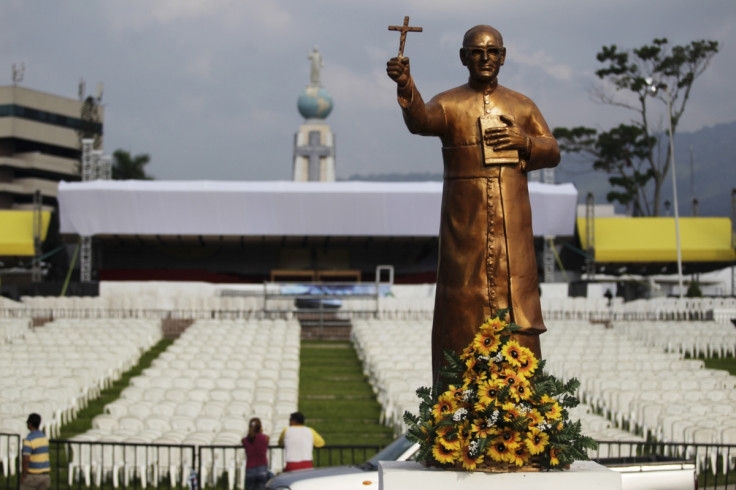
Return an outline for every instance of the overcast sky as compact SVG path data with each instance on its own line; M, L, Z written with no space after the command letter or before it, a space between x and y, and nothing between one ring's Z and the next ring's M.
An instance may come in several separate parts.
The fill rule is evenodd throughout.
M419 89L427 99L438 92L465 83L468 74L457 58L464 31L476 24L491 24L502 32L508 52L499 82L529 96L538 104L550 127L584 125L605 129L631 118L626 112L594 103L589 95L599 64L594 57L604 44L633 49L662 36L679 45L702 39L718 40L720 49L707 72L697 81L679 130L688 131L736 119L736 0L533 0L500 2L488 0L268 0L110 0L106 1L2 0L0 14L0 84L12 84L12 63L25 63L22 86L76 98L80 79L86 80L87 94L94 94L98 82L104 82L105 153L120 149L152 156L147 171L160 180L291 180L294 134L303 120L296 108L296 100L309 81L309 51L317 44L323 55L322 85L332 94L335 106L327 120L336 136L338 179L357 174L442 171L438 139L411 135L404 126L395 97L395 88L385 73L385 62L398 51L398 33L387 31L388 24L400 24L405 14L425 32L408 34L406 50Z

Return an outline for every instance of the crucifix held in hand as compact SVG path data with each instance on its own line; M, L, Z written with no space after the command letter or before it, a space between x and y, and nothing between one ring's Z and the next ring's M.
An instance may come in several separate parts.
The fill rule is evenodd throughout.
M399 58L403 57L403 52L405 45L407 32L422 32L423 28L421 27L409 27L409 16L405 16L404 19L403 25L399 26L388 26L388 30L396 31L400 31L400 45L398 55Z

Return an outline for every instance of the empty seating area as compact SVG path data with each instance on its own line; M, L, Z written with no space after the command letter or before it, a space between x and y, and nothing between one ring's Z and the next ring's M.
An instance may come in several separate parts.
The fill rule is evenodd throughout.
M616 330L622 332L629 338L635 341L662 351L686 354L692 357L704 356L713 357L736 356L736 328L729 322L703 321L636 321L632 322L615 322L613 325Z
M383 408L382 417L385 424L393 427L396 435L407 429L402 416L406 410L416 413L419 405L419 400L415 393L417 388L431 385L431 321L424 320L420 321L354 320L353 325L353 341L364 366L364 372L368 378ZM600 440L643 440L643 438L617 428L612 421L594 413L592 406L582 404L571 413L572 417L581 420L585 434Z
M79 409L133 365L137 363L140 355L161 339L161 330L159 321L133 320L89 320L63 321L59 320L33 329L26 329L22 336L15 336L11 342L0 346L0 432L27 435L26 420L29 413L36 412L42 415L42 427L50 438L58 436L61 425L73 419ZM3 455L4 472L15 467L10 459L18 455Z
M31 326L31 322L27 317L22 319L0 319L0 345L11 343L16 340L24 337L26 333L30 331Z
M640 323L616 324L611 328L586 322L552 321L548 322L548 332L542 336L542 350L549 371L557 376L565 379L575 377L581 381L580 398L615 422L643 435L650 435L661 441L723 443L733 443L726 429L736 426L736 376L731 376L725 371L706 369L701 360L685 359L678 353L668 353L659 345L650 345L629 336L631 332L647 327ZM681 324L680 329L688 327Z
M238 445L245 434L251 417L260 417L265 432L275 438L287 426L290 413L296 411L298 403L300 329L296 320L199 320L194 323L139 376L131 379L130 386L123 390L119 399L107 405L104 413L93 420L93 429L75 439L88 442L99 441L203 446L218 445ZM219 477L226 471L231 485L244 478L244 450L230 449L203 454L201 481ZM186 477L194 461L160 462L158 453L147 459L148 467L136 469L142 482L151 477L155 482L165 476L176 482ZM84 459L85 451L80 449L73 459L72 472L96 483L110 477L115 484L123 468L122 463L107 471ZM274 468L281 468L281 461L270 461Z

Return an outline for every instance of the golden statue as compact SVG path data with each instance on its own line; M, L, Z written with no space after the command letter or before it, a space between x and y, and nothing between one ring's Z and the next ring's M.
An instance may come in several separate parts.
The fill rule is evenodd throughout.
M425 104L410 73L409 59L400 55L387 62L387 73L397 84L398 99L408 129L415 134L441 138L444 167L444 182L441 212L439 258L432 337L433 382L438 383L438 369L444 362L444 349L460 352L470 343L481 324L500 309L509 308L510 320L523 328L514 335L514 340L529 348L541 359L539 335L546 331L541 312L536 260L533 240L531 210L527 185L527 172L556 166L560 159L558 146L538 108L529 98L498 84L497 75L507 56L501 34L489 25L472 27L465 35L459 58L469 72L468 83L441 93Z

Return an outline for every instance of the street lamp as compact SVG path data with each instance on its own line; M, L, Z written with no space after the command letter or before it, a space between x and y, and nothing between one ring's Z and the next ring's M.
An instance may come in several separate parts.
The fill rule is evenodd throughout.
M682 256L679 223L679 219L678 202L676 180L676 171L674 155L674 138L672 124L671 97L668 88L666 84L654 84L653 78L646 78L647 90L652 94L656 94L659 88L663 88L665 92L667 107L669 138L669 145L670 165L672 172L673 198L673 207L675 219L676 244L677 254L678 277L679 289L679 298L683 299Z

